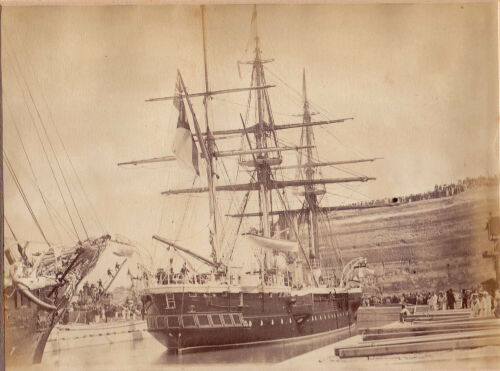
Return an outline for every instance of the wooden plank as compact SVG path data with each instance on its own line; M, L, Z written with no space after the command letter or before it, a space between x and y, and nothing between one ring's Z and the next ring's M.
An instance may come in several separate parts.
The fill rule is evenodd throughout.
M460 322L472 322L479 321L487 319L495 319L495 317L493 316L489 316L490 317L469 318L471 317L467 318L461 319L458 321L454 318L446 319L440 319L439 321L435 321L431 322L432 321L418 320L412 322L416 323L423 323L421 324L428 323L439 323L443 324L447 323Z
M431 315L441 315L443 316L457 314L470 314L470 309L455 309L451 310L442 310L438 311L430 310L424 313L427 313Z
M371 334L363 336L363 341L368 341L389 339L404 338L412 337L429 335L446 334L456 333L462 331L470 330L469 328L453 327L454 328L440 329L429 330L419 331L411 331L397 332L381 334ZM475 330L488 330L494 328L490 325L482 325L480 326L473 329ZM500 328L498 325L497 328Z
M447 334L433 335L429 335L423 336L416 338L412 337L394 340L375 340L371 341L363 342L363 345L370 346L374 345L387 344L393 344L410 343L431 341L438 340L438 341L445 340L457 339L462 338L471 338L491 335L500 336L500 328L492 329L483 330L483 329L467 331L458 332Z
M426 335L419 338L408 338L400 339L396 341L392 339L387 340L383 340L362 342L353 346L335 348L334 352L338 357L341 351L347 349L354 349L369 348L385 346L387 347L399 345L406 345L428 343L465 339L472 339L484 337L491 337L489 336L500 338L500 330L497 330L491 331L473 331L449 334L433 335Z
M444 318L440 317L426 316L414 316L410 315L405 318L406 322L425 321L433 322L437 321L450 320L455 320L455 321L469 318L469 316L452 316Z
M335 354L339 356L341 349L345 349L356 348L354 349L368 348L384 346L408 345L421 343L446 341L462 339L472 339L491 336L500 338L500 329L495 330L463 332L459 333L440 335L429 335L418 338L410 338L394 340L383 340L364 342L355 346L339 348L335 348Z
M500 345L500 338L497 334L496 335L488 336L470 339L459 339L428 342L407 344L398 344L359 348L349 348L339 349L338 356L342 358L380 356L396 354L415 353L437 351L457 349L464 349L495 345Z
M436 314L422 313L418 313L416 314L412 314L408 315L408 317L419 318L417 317L428 318L440 318L442 319L459 317L463 317L465 318L470 317L470 313L463 313L443 314Z
M378 328L366 329L363 333L364 335L375 334L381 334L394 333L406 331L426 331L444 329L454 328L459 329L471 329L480 327L485 326L491 326L493 327L500 326L500 319L488 319L483 321L463 322L439 323L431 323L427 325L423 326L407 326L401 325L400 327L390 328L384 328L386 327Z

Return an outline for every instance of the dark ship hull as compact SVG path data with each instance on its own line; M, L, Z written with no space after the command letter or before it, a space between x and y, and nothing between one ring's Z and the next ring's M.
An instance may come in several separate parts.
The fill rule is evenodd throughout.
M7 286L4 293L5 303L5 360L7 366L32 364L41 362L46 343L54 326L59 322L70 304L78 285L90 272L95 266L110 236L106 236L91 242L86 243L75 251L74 255L67 259L66 270L63 274L59 285L48 285L31 291L28 286L17 280L13 279L12 285Z
M160 288L150 289L144 298L147 309L146 318L149 332L170 351L181 352L256 345L269 342L290 341L328 333L338 329L345 328L355 323L357 311L361 303L361 291L338 293L315 293L297 295L280 293L230 293L225 292L209 293L201 293L189 292L187 286L185 292L174 292Z
M5 320L6 318L5 335L6 365L13 365L35 363L41 362L42 357L46 342L53 328L64 313L67 305L61 305L62 309L59 311L47 310L30 300L26 295L15 289L15 285L5 289ZM51 286L41 289L47 293L51 291ZM33 293L36 297L41 297L42 293Z

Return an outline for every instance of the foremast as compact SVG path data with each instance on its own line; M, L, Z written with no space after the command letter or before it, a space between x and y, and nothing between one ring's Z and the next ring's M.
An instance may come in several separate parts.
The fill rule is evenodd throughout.
M205 117L206 129L206 166L209 201L210 222L209 225L209 239L212 249L212 256L213 260L216 265L220 265L220 241L218 233L217 216L216 212L217 208L217 202L215 189L214 176L215 176L214 167L213 154L215 141L211 133L209 123L209 103L211 99L208 76L208 71L206 47L205 13L205 8L202 4L201 9L202 23L203 45L204 72L205 84L205 91L206 95L204 97ZM204 140L202 136L198 136L200 143Z

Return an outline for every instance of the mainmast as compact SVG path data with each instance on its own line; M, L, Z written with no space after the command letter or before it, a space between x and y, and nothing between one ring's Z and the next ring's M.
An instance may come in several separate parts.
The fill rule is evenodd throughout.
M305 69L303 71L303 97L304 101L303 110L303 123L306 125L301 129L303 130L302 137L305 138L307 147L306 152L306 162L304 165L304 171L306 180L311 183L305 185L304 190L305 194L304 195L308 206L307 211L309 234L309 255L311 260L311 264L315 267L319 266L319 249L318 226L318 205L317 194L325 194L325 190L316 188L314 184L311 184L314 177L313 159L312 148L314 139L311 124L311 115L309 109L309 104L307 96Z
M257 179L260 186L259 193L259 204L262 215L261 221L263 237L271 237L271 227L272 221L269 214L271 206L270 201L270 196L271 170L269 160L270 158L268 152L262 152L257 157L258 161L255 163L257 175ZM257 150L261 150L267 148L267 138L273 134L275 141L275 146L279 147L273 132L269 130L273 128L274 124L271 113L267 89L260 89L256 91L257 101L257 113L258 121L254 132ZM253 63L253 69L252 73L253 79L252 84L255 86L265 86L265 78L263 64L268 61L262 60L257 27L257 11L255 5L252 20L254 28L254 33L255 47L254 51L255 55ZM277 152L277 156L274 160L281 164L281 153ZM265 115L267 110L267 123Z

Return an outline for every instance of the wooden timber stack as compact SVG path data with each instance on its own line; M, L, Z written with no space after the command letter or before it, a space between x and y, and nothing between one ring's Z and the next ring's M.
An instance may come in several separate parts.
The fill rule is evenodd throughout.
M385 327L362 330L362 340L359 344L343 347L335 348L335 355L342 358L384 356L402 354L461 349L467 349L495 345L500 345L500 320L493 317L479 318L470 318L468 311L458 310L451 310L439 312L429 312L425 314L407 316L407 323L401 323L394 327Z
M401 308L401 304L395 304L393 305L389 305L365 307L359 307L357 314L357 325L358 333L362 333L362 331L371 328L384 326L399 320L399 315ZM445 319L455 320L469 317L470 313L468 310L462 310L460 309L451 311L429 311L428 306L426 305L412 305L407 307L411 314L406 320L408 322L417 322L441 319L447 318Z

